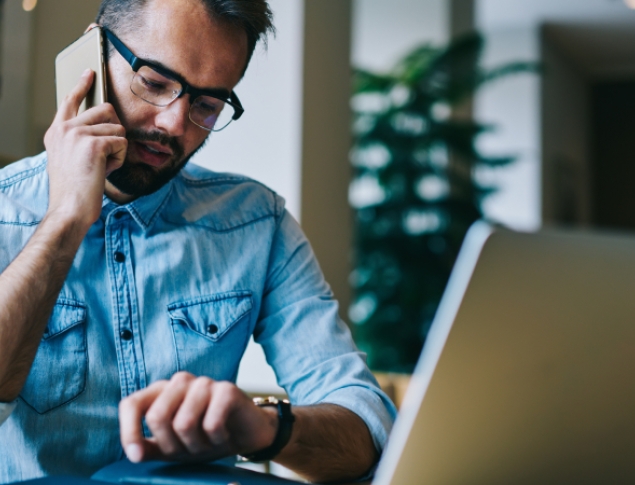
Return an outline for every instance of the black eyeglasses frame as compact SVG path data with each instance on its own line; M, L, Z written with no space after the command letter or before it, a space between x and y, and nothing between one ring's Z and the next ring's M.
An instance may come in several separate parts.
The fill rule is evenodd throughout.
M234 113L231 120L237 120L244 114L244 109L240 101L234 92L223 89L199 89L192 86L185 81L181 76L150 61L135 56L129 48L113 33L105 27L101 27L103 32L119 53L129 64L135 73L143 66L147 66L159 73L180 83L182 87L182 91L174 99L180 98L185 94L190 94L190 105L200 96L209 96L220 100L230 105L234 108ZM148 101L144 99L147 103L154 104Z

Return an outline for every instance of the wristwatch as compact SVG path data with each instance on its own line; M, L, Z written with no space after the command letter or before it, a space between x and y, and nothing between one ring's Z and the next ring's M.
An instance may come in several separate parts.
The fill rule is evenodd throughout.
M280 400L272 396L266 398L258 397L252 399L255 405L261 407L276 407L278 412L278 427L276 435L272 444L266 448L250 454L239 457L244 461L257 462L262 462L271 460L280 453L280 452L288 442L292 434L293 422L296 420L291 411L291 403L287 400Z

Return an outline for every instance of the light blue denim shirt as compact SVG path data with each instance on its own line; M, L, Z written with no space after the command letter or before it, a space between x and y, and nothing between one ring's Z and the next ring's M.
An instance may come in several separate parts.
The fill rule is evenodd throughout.
M279 382L295 405L334 403L352 410L367 423L378 451L383 448L396 413L391 401L379 390L345 324L338 317L338 309L306 239L279 196L262 185L244 177L211 172L190 164L171 182L156 193L120 207L104 197L101 217L90 229L80 247L55 306L30 373L14 410L0 427L0 484L52 474L89 475L124 456L119 440L117 405L121 398L182 370L220 380L234 381L250 335L262 346ZM0 271L4 270L23 248L41 220L49 203L45 153L0 169Z

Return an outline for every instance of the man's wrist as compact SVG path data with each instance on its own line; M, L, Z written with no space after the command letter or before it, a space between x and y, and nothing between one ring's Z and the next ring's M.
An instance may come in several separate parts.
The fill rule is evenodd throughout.
M272 443L268 446L256 452L241 456L244 461L260 462L269 461L276 457L288 443L291 437L294 422L295 418L291 410L291 404L286 400L279 400L273 396L266 398L254 398L254 404L262 408L269 408L276 411L277 428L275 436Z
M70 240L77 239L80 244L93 223L83 219L75 213L69 210L55 209L50 209L46 214L42 222L48 229L63 235L65 239Z

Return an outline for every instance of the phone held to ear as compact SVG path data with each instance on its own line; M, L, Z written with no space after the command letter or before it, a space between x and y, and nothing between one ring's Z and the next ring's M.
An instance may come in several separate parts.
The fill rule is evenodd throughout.
M104 41L101 27L94 27L58 54L55 63L55 75L57 104L58 108L66 95L75 87L84 71L89 68L95 72L94 82L86 98L82 103L79 109L78 114L92 107L107 101L106 80L104 54Z

